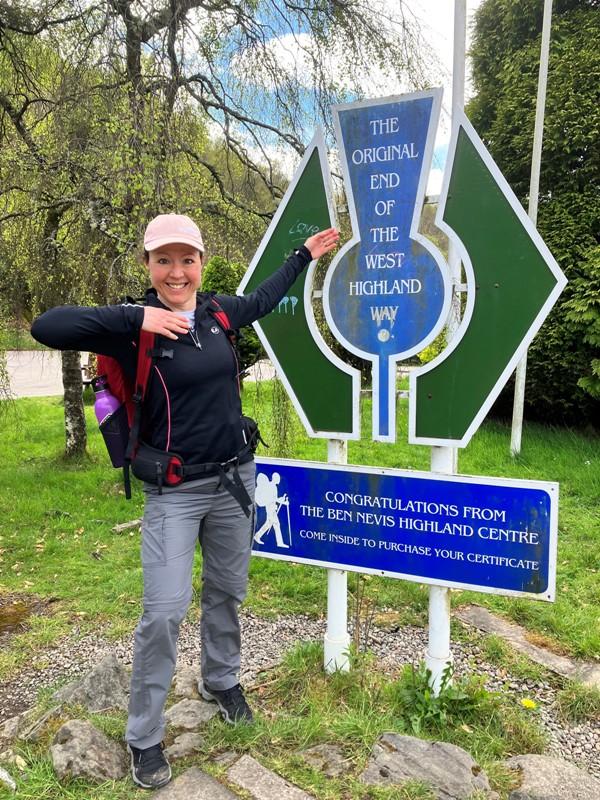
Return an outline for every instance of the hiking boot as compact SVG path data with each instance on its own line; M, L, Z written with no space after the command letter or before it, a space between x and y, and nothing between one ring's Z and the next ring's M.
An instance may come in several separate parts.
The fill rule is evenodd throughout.
M218 690L210 689L204 682L200 682L199 689L202 698L208 701L212 701L217 702L222 716L225 722L234 725L244 722L250 725L253 721L253 714L245 699L241 685L239 683L227 690Z
M148 748L140 749L130 745L127 746L128 751L131 755L131 772L133 780L138 786L147 789L155 789L163 786L171 780L171 769L169 764L163 753L163 747L160 743Z

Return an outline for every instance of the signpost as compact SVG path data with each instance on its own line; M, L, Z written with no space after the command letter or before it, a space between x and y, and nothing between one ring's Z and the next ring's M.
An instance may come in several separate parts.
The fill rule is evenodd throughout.
M258 459L257 516L254 554L320 565L329 568L328 632L325 638L325 667L347 667L346 573L349 569L430 584L430 637L425 660L435 692L449 655L450 608L448 588L452 587L553 601L555 581L558 485L547 483L452 475L453 448L467 444L553 305L567 281L460 108L454 108L452 139L436 221L461 257L468 284L464 316L448 347L431 363L412 372L409 395L409 442L432 445L431 474L347 466L346 440L359 437L359 374L327 349L312 312L312 266L294 287L294 293L255 327L286 387L309 435L329 438L329 465ZM329 267L323 289L323 309L334 336L350 351L372 361L373 439L392 442L396 439L396 364L425 348L445 326L451 302L452 280L441 254L418 230L441 98L441 89L336 107L334 113L353 234ZM239 290L251 291L296 247L314 231L329 227L333 218L330 181L323 139L319 133L311 144Z

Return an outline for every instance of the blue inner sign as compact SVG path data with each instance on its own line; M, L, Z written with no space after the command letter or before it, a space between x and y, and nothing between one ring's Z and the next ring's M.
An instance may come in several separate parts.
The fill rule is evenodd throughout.
M342 252L332 268L326 300L336 335L356 353L374 361L373 381L375 394L379 401L376 438L394 437L390 429L395 419L389 408L395 391L395 362L424 348L435 328L439 328L446 297L443 259L423 237L415 237L429 169L428 143L433 134L434 94L420 93L395 102L352 104L337 111L337 124L347 192L350 196L355 237L361 240Z
M257 459L256 503L258 510L253 554L258 555L487 592L529 595L539 599L554 600L558 484L527 481L449 476L277 460Z

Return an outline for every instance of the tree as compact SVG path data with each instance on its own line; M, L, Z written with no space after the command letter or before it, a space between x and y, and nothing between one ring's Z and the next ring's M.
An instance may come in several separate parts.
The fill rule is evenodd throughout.
M15 312L29 316L58 303L109 302L124 293L136 294L144 279L135 251L146 222L158 212L188 213L199 222L211 247L231 260L247 261L283 193L281 153L301 155L316 122L329 123L329 105L357 94L364 74L394 75L405 86L419 88L425 83L422 56L426 49L401 1L394 21L369 0L319 0L306 4L275 0L161 0L148 6L128 0L101 0L93 5L64 0L12 3L0 0L0 226L0 287L10 295ZM85 446L80 424L68 415L80 413L66 405L66 431L81 434L67 453L80 453ZM72 362L64 378L75 380ZM75 399L77 386L69 386L69 396Z
M209 260L203 270L201 291L212 291L216 293L234 295L246 271L246 266L240 262L229 262L226 258L218 256ZM244 373L258 361L265 358L266 354L253 327L249 325L241 329L237 345L237 350L239 361L240 381L243 382Z
M598 143L600 112L598 89L600 78L600 17L597 0L554 0L537 228L570 281L529 352L525 413L545 421L571 424L600 423L600 215L600 150ZM543 0L485 0L476 13L472 52L471 50L475 96L467 109L469 117L521 201L527 203L538 75ZM511 397L505 392L498 407L507 413Z

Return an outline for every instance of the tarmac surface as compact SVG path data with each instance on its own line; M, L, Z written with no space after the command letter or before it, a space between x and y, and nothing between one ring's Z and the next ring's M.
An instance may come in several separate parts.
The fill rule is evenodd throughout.
M59 351L7 351L6 356L10 387L10 393L12 398L63 395L61 357ZM87 354L82 354L82 364L87 358Z
M6 356L10 387L10 396L14 398L27 397L63 395L61 356L59 351L46 350L44 351L7 351ZM273 378L274 373L273 368L269 362L260 362L248 372L247 380L260 380ZM81 353L81 365L87 363L88 353Z

